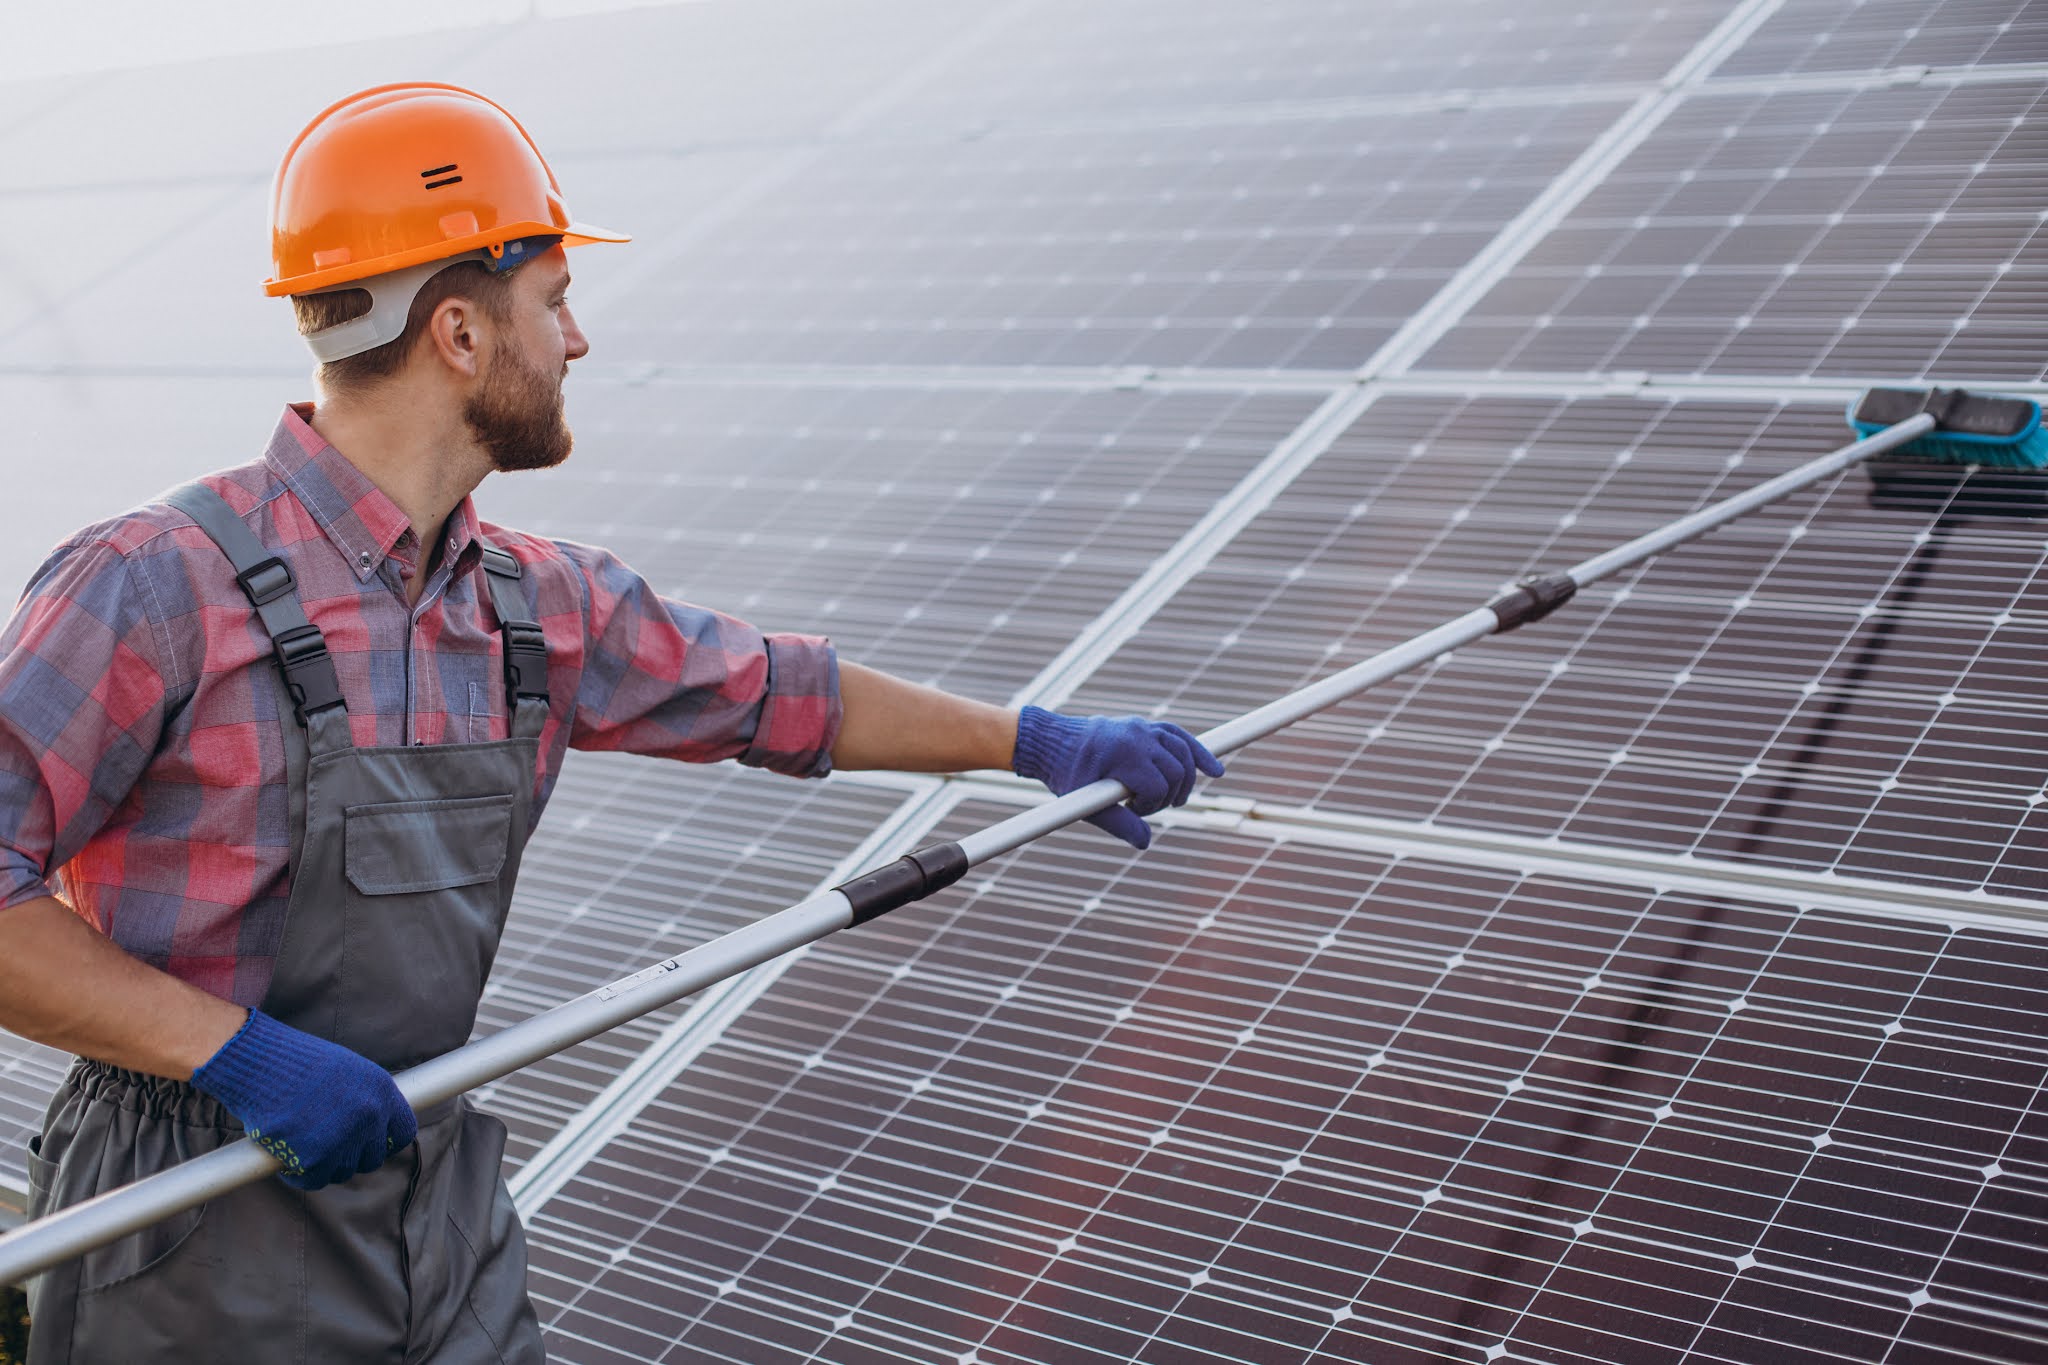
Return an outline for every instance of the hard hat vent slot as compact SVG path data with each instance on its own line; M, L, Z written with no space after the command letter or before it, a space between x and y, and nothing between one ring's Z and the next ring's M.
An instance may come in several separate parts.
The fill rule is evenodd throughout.
M446 165L423 170L419 173L421 178L429 182L423 187L430 190L461 182L462 178L459 174L449 174L458 170L458 166L454 162Z

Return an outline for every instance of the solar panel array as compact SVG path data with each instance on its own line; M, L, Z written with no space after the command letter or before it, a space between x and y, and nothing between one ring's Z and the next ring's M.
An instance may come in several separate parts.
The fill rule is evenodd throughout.
M1857 471L1593 590L1550 622L1464 650L1252 749L1140 858L1088 830L1060 834L742 986L745 1012L670 1010L500 1084L551 1356L569 1362L1890 1362L2034 1361L2048 1353L2042 1294L2048 1028L2037 917L2048 910L2041 505L1974 475L1880 506ZM479 495L492 518L616 548L664 591L837 640L848 656L977 695L1216 722L1467 609L1525 570L1561 567L1840 443L1840 402L1866 381L1929 378L2026 389L2043 379L2036 127L2043 16L2021 0L1729 0L1655 5L1021 0L985 11L885 0L863 6L702 4L483 32L334 55L345 80L437 76L502 94L548 146L580 212L637 231L633 248L577 256L579 312L598 346L572 386L575 461ZM51 211L108 208L40 265L33 298L0 294L0 364L68 450L57 400L174 370L171 453L218 465L218 406L285 382L274 315L208 301L249 259L221 244L261 199L277 98L216 110L211 152L153 124L102 173L47 141L63 113L192 83L171 72L0 98L0 154L21 150ZM533 853L483 1020L495 1028L800 896L844 865L999 819L1022 797L1004 783L789 782L607 756L573 763ZM193 343L174 359L123 320L139 296L194 314ZM0 1065L0 1121L42 1083L35 1052ZM561 75L571 49L615 99Z
M1050 1361L1880 1360L2028 1359L2048 1343L2036 1282L2043 1185L2041 944L2036 938L1294 846L1254 837L1173 831L1136 863L1076 834L809 955L536 1218L536 1290L552 1304L553 1348L567 1359ZM955 834L1004 812L963 810Z

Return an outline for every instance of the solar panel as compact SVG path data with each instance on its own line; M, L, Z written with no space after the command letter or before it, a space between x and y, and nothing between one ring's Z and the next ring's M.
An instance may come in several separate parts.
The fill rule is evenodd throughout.
M973 36L983 24L961 22L961 13L941 0L871 0L854 7L823 0L778 0L768 5L702 3L626 6L616 13L577 15L499 26L489 42L435 69L513 107L561 173L564 158L658 152L672 155L725 144L796 144L822 133L843 131L848 117L908 81L915 83L935 55ZM601 54L605 99L591 99L585 81L563 79L562 54L569 49ZM578 205L589 201L579 180L561 176ZM671 211L693 205L688 195L675 195L665 205ZM658 234L648 233L641 240L658 246Z
M487 28L472 27L321 46L315 53L256 52L151 66L137 66L28 83L42 94L33 117L0 126L0 161L9 167L10 187L43 190L209 184L221 189L248 179L265 191L285 145L277 130L296 127L351 90L399 80L419 80L422 68L443 69L472 51L488 47L497 35ZM167 224L143 218L111 217L104 226L146 243ZM263 253L262 217L246 222L236 250Z
M1493 872L1176 828L1135 862L1094 834L1063 834L949 894L815 949L534 1219L535 1279L554 1347L566 1360L1131 1361L1755 1360L2020 1358L2048 1343L2025 1226L2042 1215L2037 1085L2048 1070L2039 940L1980 928L1901 923L1748 900ZM954 834L999 815L963 810Z
M1710 0L1645 8L1518 5L1508 0L1399 1L1366 7L1323 0L1288 0L1256 7L1171 4L1160 0L1104 6L1073 0L1054 0L1020 8L990 41L973 47L893 108L890 122L936 118L1069 120L1156 115L1177 109L1373 99L1463 91L1483 95L1656 79L1712 28L1730 6Z
M846 657L996 701L1023 685L1201 518L1317 405L1319 394L1118 390L1096 384L1040 388L921 382L898 387L787 383L763 386L632 384L577 395L603 414L579 427L583 449L557 474L494 481L478 497L487 517L610 546L666 593L728 610L768 628L829 633Z
M14 211L32 220L64 225L0 276L0 362L16 365L65 359L80 360L85 342L61 310L62 302L97 280L135 251L133 222L140 218L153 222L160 232L171 232L204 219L222 203L222 192L218 186L181 185L146 189L118 186L98 186L86 189L28 191L9 197ZM35 348L22 347L19 338L35 336Z
M1981 67L2048 60L2048 14L2034 0L1972 0L1968 3L1946 3L1942 0L1791 0L1779 6L1756 34L1715 73L1721 78L1925 66Z
M70 1056L6 1033L0 1033L0 1210L25 1211L27 1178L24 1156L28 1140L41 1130L45 1107L72 1060Z
M1865 475L1853 471L1822 496L1800 496L1605 585L1542 625L1476 646L1249 750L1233 767L1232 793L1277 804L2011 891L2044 886L2037 826L2048 722L2027 677L2047 622L2040 520L1870 508ZM1748 403L1425 395L1381 399L1079 691L1078 710L1142 709L1199 726L1217 722L1478 605L1510 577L1573 563L1847 441L1838 408Z
M1599 103L1220 123L1074 133L1021 130L973 140L852 142L688 245L646 280L641 312L620 328L619 346L658 363L806 362L921 365L1161 365L1343 367L1359 365L1609 123L1620 106Z
M2042 153L2037 82L1952 83L1929 81L1915 87L1694 95L1430 350L1421 364L1434 368L1568 372L1615 369L1677 375L1883 376L1902 381L1929 374L2028 384L2042 379L2048 338L2041 302L2048 266L2034 183Z

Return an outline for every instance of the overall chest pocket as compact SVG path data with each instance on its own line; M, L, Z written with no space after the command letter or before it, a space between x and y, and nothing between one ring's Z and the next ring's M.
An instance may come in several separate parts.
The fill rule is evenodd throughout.
M501 875L508 852L514 800L508 795L348 806L344 811L346 876L356 891L369 897L432 892L493 882Z
M470 1034L482 989L496 952L509 897L515 800L508 794L346 806L344 810L344 890L335 1040L391 1068L402 1068L462 1045Z

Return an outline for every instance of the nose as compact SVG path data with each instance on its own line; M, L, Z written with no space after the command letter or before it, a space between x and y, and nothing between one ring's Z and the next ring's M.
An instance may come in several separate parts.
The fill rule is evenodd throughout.
M565 363L579 359L588 353L590 348L587 339L581 330L568 306L564 304L559 313L565 346Z

